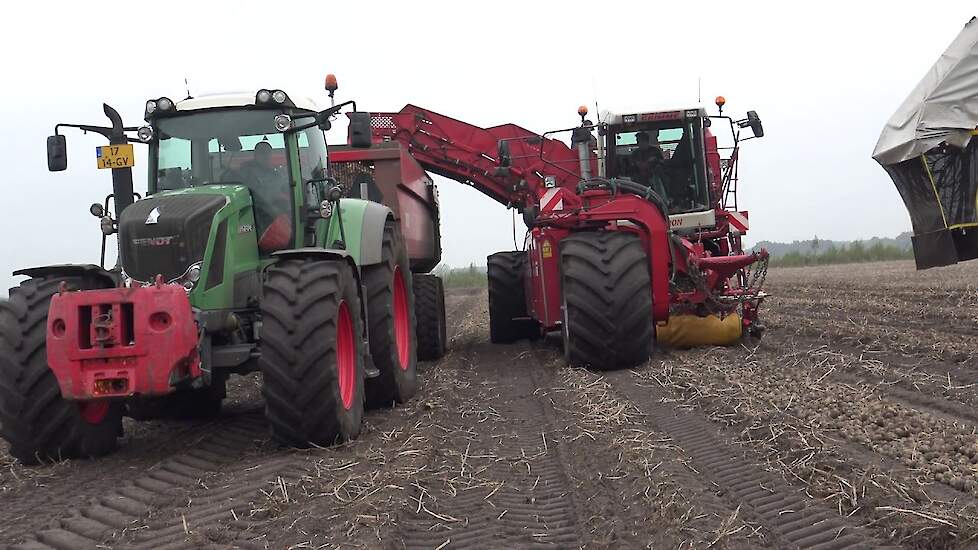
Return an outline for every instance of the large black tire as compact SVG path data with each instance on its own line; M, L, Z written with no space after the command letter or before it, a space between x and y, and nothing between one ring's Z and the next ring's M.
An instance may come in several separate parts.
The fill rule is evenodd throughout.
M262 320L259 367L263 377L262 391L266 404L265 410L273 438L282 444L296 447L323 446L358 437L361 428L364 398L363 332L357 282L351 267L343 261L324 261L308 258L281 261L267 269L261 305Z
M561 241L561 264L564 320L562 330L564 341L565 356L572 365L607 370L631 367L648 361L654 346L654 333L648 256L639 236L625 232L603 232L583 232L570 235Z
M432 361L437 360L444 356L447 348L447 330L443 281L439 277L429 274L414 274L414 291L417 320L417 334L418 356L419 360Z
M106 455L116 448L118 436L122 435L122 405L117 402L100 402L96 406L63 400L57 378L47 365L46 346L47 321L50 300L63 281L72 291L104 287L89 277L53 277L29 279L10 291L9 302L0 302L0 432L10 445L10 454L23 463L28 464L72 458L88 458Z
M541 337L540 323L530 318L527 312L524 285L524 278L526 271L526 252L518 251L498 252L487 257L487 270L490 328L490 342L495 343L510 343L523 339L535 339Z
M370 352L374 365L379 371L379 376L366 381L367 405L371 407L389 406L395 403L405 403L413 397L417 389L417 350L415 304L411 272L407 252L397 226L393 220L387 220L384 227L381 263L362 268L363 279L366 286L368 331Z

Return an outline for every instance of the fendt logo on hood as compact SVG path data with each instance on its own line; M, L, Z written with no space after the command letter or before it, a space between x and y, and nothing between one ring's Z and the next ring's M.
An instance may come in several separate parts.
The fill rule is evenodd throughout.
M177 236L175 235L170 235L168 236L164 236L132 239L131 241L134 246L165 246L170 245Z
M158 207L152 209L147 218L145 222L146 225L157 224L160 215L160 211Z

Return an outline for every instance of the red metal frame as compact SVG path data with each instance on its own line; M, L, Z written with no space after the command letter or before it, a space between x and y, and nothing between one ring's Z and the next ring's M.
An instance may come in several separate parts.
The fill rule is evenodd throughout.
M201 376L197 327L186 292L182 286L158 283L147 287L125 288L62 292L52 297L49 310L46 348L49 366L57 377L64 399L87 400L138 395L163 395L173 392L175 385Z

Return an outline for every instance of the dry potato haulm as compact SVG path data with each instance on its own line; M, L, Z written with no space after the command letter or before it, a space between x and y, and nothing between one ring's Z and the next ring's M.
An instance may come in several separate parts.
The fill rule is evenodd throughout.
M143 91L108 86L96 111L41 109L48 129L45 165L33 167L39 186L95 193L86 226L66 215L55 221L90 238L92 256L36 262L16 254L5 264L17 279L0 303L0 546L23 549L156 548L908 548L910 550L978 547L978 19L967 21L949 46L920 29L913 46L938 59L927 72L899 44L879 44L872 25L894 23L881 15L865 25L867 41L901 59L899 69L925 75L889 119L849 119L837 147L810 151L805 162L834 167L838 181L873 181L904 205L887 215L911 222L912 236L893 240L897 258L883 262L884 246L845 245L866 254L825 253L820 241L771 244L770 251L754 238L792 240L792 233L822 222L833 240L871 217L847 220L841 205L821 222L803 216L787 228L772 220L803 202L818 211L812 193L835 193L834 181L809 191L800 172L787 191L803 193L772 208L771 176L787 143L804 147L803 133L819 134L819 123L796 117L763 83L771 60L743 43L753 86L698 54L695 33L712 34L713 18L692 27L655 25L657 46L685 44L649 65L672 77L642 85L640 73L594 73L614 94L551 112L563 89L581 78L592 54L576 42L574 72L547 55L532 62L547 96L530 94L506 112L491 109L510 104L505 86L490 105L473 90L470 98L449 97L430 86L451 65L463 81L467 70L451 60L454 51L433 50L419 34L405 52L443 51L434 71L420 71L417 84L400 77L389 55L377 61L363 35L345 41L343 25L329 25L335 43L360 44L352 65L340 47L330 60L340 76L312 73L312 89L292 70L293 55L267 65L259 48L248 55L258 72L267 76L228 78L220 67L208 69L224 90L200 90L190 77L177 90L146 73ZM223 47L199 47L195 25L209 16L185 18L179 27L198 51L225 51L249 26L249 10L236 15L234 28L213 28ZM633 34L605 28L615 55L601 54L601 66L624 67L619 51L641 51ZM684 74L674 63L704 71L699 92L661 106L669 88L683 89ZM877 148L859 159L876 170L876 181L835 158L859 143ZM819 75L802 28L785 49ZM446 265L459 242L479 252L467 271ZM453 224L459 212L480 220L482 209L498 208L506 222ZM837 60L837 92L863 97ZM182 45L155 59L154 71L169 75ZM478 56L481 38L477 28L459 50ZM506 238L488 251L480 232L492 230ZM770 34L759 16L749 29L755 39ZM294 29L289 40L296 52L310 50ZM0 214L0 226L10 235L19 220ZM524 80L524 66L508 64L510 80ZM379 73L407 86L376 86ZM384 17L371 22L373 32L387 36ZM846 119L828 103L821 117ZM411 6L408 29L425 6Z

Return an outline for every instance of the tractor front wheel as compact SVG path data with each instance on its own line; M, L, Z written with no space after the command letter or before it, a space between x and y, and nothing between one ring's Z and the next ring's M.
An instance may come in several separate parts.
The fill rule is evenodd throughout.
M620 231L601 231L597 232L582 232L570 235L561 242L561 262L563 305L563 324L562 331L566 358L570 364L604 370L632 367L647 361L653 351L654 341L649 263L647 253L640 237L634 234Z
M109 453L116 448L118 436L122 435L122 405L116 402L106 400L76 402L63 399L57 379L47 364L46 343L48 311L51 298L63 282L68 290L85 290L103 287L89 278L75 276L31 278L10 291L9 302L0 302L0 434L10 443L10 454L23 463L28 464L72 458L98 457Z
M260 370L263 376L262 392L266 403L266 412L273 438L284 445L302 447L330 445L337 441L353 439L360 434L364 403L363 337L360 301L357 282L351 267L343 261L324 261L311 259L282 260L268 269L263 291Z
M428 274L414 274L414 291L417 319L417 330L418 356L420 360L432 361L437 360L444 356L447 346L447 333L444 290L442 279L434 275Z
M397 403L405 403L413 397L417 389L417 377L416 373L417 353L415 302L409 259L400 234L393 220L388 220L385 224L382 243L381 263L363 268L363 275L367 296L367 315L370 352L375 366L379 371L379 376L366 381L367 404L372 407L387 406Z

